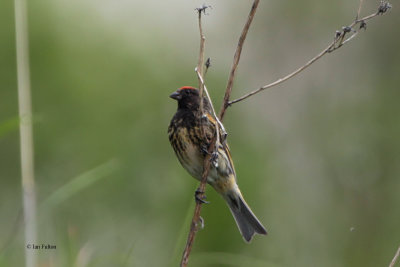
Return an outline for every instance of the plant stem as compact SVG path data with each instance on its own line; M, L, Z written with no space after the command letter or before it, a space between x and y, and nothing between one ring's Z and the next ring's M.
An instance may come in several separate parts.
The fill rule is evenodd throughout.
M17 64L18 96L20 123L20 140L21 162L22 186L22 192L24 216L25 236L25 245L30 244L35 244L37 236L36 221L36 199L34 173L34 161L33 157L34 151L33 145L32 122L31 92L30 85L29 54L27 13L26 0L15 0L16 46ZM36 252L25 248L24 245L26 267L36 267Z

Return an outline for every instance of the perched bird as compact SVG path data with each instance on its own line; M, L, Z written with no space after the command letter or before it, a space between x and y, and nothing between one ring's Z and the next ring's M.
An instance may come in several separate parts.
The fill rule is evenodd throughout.
M215 118L211 113L211 106L207 98L203 96L203 108L204 114L201 115L199 90L188 86L184 86L169 96L178 101L178 109L171 121L168 129L169 139L178 159L183 167L196 179L201 180L203 169L203 165L204 159L208 152L211 141L216 133L216 122ZM249 243L255 233L266 235L267 231L251 210L243 198L236 181L236 175L229 148L225 141L221 141L216 144L217 152L214 157L214 161L211 165L207 181L224 199L228 205L240 231L244 239Z

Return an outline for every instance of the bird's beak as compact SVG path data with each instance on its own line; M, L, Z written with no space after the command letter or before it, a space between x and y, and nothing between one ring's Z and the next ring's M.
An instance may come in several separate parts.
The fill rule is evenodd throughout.
M176 91L170 95L170 98L177 100L180 100L181 98L181 96L179 92L177 91Z

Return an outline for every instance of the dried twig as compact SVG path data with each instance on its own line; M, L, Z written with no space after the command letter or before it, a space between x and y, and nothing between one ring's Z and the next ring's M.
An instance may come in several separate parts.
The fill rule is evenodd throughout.
M360 19L358 18L361 11L363 0L360 0L360 2L356 18L349 26L343 27L341 31L336 31L334 39L327 47L314 57L305 64L293 72L269 84L263 86L243 96L232 101L228 102L228 106L241 101L266 89L273 87L286 81L298 74L307 68L319 59L325 55L334 51L338 49L353 39L358 34L361 29L366 29L366 21L367 21L379 15L386 13L391 7L389 3L385 1L381 1L377 11L370 15L364 17ZM347 37L349 33L353 33L348 37ZM358 29L354 26L359 26Z
M199 223L202 224L202 220L200 216L202 204L201 201L196 201L196 204L193 217L192 219L189 233L185 248L183 253L182 258L180 265L182 267L186 267L188 263L189 258L194 241L195 236L199 228ZM215 147L211 145L206 156L205 157L204 161L202 179L198 189L197 188L196 195L199 191L198 197L201 198L205 195L204 194L207 179L211 164L211 156ZM215 144L217 138L214 137L211 143Z
M242 31L236 50L234 57L233 62L228 80L224 98L219 117L222 122L226 109L229 105L229 101L231 92L232 91L233 83L237 67L240 59L241 53L243 46L245 40L249 29L257 9L259 2L259 0L254 0L254 1L249 14L245 25Z
M196 192L197 198L203 199L208 175L212 161L212 156L216 151L215 145L218 143L221 136L225 139L226 132L221 122L225 114L226 109L232 104L243 100L261 91L279 84L289 79L302 71L326 54L336 50L354 38L362 28L366 29L366 21L386 12L391 8L390 4L386 1L382 1L377 12L359 20L363 0L360 0L360 3L355 21L347 27L343 27L341 31L336 32L334 40L330 45L304 65L292 73L270 84L264 86L236 100L229 101L233 86L235 76L244 42L258 6L260 0L254 0L248 17L245 25L242 31L235 53L230 73L228 80L224 98L219 117L217 117L206 87L203 78L205 36L204 38L201 21L201 13L205 14L206 9L210 7L205 5L196 9L198 14L200 37L200 48L198 64L195 70L199 81L199 85L201 104L200 106L201 116L204 116L203 105L203 94L205 94L211 105L213 115L217 121L216 133L211 142L204 160L203 170L201 182ZM199 223L203 222L200 216L202 202L197 200L186 245L183 254L180 266L187 266L196 233L199 228ZM206 62L206 71L209 66L209 61ZM357 29L352 28L357 25L361 26ZM349 32L353 33L347 38Z
M392 260L389 266L390 267L394 267L397 261L400 256L400 247L399 247Z
M187 266L189 258L194 241L195 236L199 228L199 222L201 226L203 223L202 219L200 215L202 206L202 201L196 201L196 204L193 217L192 218L190 229L187 240L186 245L182 257L181 261L180 266L183 267ZM196 198L203 199L205 191L207 180L211 165L213 152L216 151L216 145L219 141L219 137L218 124L216 126L216 134L212 140L208 150L208 152L204 159L202 176L200 184L195 193ZM207 98L209 98L208 92L204 84L204 81L198 70L196 70L197 74L206 94ZM211 100L209 99L212 109L215 115L214 107L213 109L212 105Z
M199 54L198 63L196 69L196 71L200 73L200 77L201 76L203 75L204 65L204 55L205 41L205 37L203 33L202 24L201 17L202 19L202 13L206 14L205 13L205 12L208 7L209 6L204 5L200 7L195 9L198 13L198 24L199 28L200 40ZM202 83L199 78L199 84L200 104L200 108L202 114L203 112L203 98L202 98L204 87L204 83Z
M202 5L202 7L196 8L198 15L198 19L200 38L200 44L198 64L195 70L197 74L199 82L200 112L202 117L204 113L203 106L203 97L204 91L211 104L212 109L215 113L212 103L207 90L204 84L203 76L204 62L204 57L205 37L203 33L202 26L201 18L203 13L205 14L206 9L211 6ZM189 258L193 245L195 236L199 228L199 223L203 224L200 216L202 205L202 201L196 201L196 204L190 227L190 228L187 240L183 253L180 265L182 267L186 267L188 263ZM199 186L195 193L196 198L203 199L208 175L210 169L211 161L211 154L213 153L216 142L216 138L214 138L208 150L209 150L204 160L203 167L203 171L201 181ZM202 129L202 134L205 135L204 128Z
M193 217L192 218L189 234L183 254L180 266L187 266L196 233L199 227L199 223L203 224L202 223L202 218L200 217L201 209L203 203L200 201L196 201L196 204ZM217 122L216 129L216 134L212 140L207 153L205 159L204 157L202 178L201 179L200 184L195 193L196 198L203 199L205 191L207 180L208 175L210 168L212 160L212 155L216 149L215 145L219 143L219 125ZM213 106L203 79L196 67L196 72L202 87L204 88L204 92L210 103L214 116L216 116ZM203 107L201 106L201 116L203 116Z
M204 77L203 72L205 75L204 68L205 66L206 68L205 70L206 72L211 65L210 62L210 58L207 59L206 63L204 63L205 39L203 32L201 19L202 17L202 13L205 14L207 8L211 8L211 6L208 6L204 4L200 7L195 9L198 13L198 20L200 39L200 44L198 64L195 69L199 82L200 109L201 116L204 116L203 103L203 97L204 92L208 101L210 103L213 115L218 122L216 131L219 132L219 126L224 130L224 129L217 116L216 115L215 110L208 92L205 86ZM219 140L219 136L217 136L217 144ZM204 127L202 130L204 136Z
M217 134L219 132L221 136L222 140L223 141L224 141L227 135L226 131L222 123L216 114L212 101L210 97L206 85L205 87L204 79L201 75L196 68L196 71L199 81L202 83L205 95L208 100L210 104L212 114L215 120L217 121L216 130ZM218 142L220 137L220 136L217 136L217 144ZM202 111L202 115L204 116L204 114Z
M205 94L211 106L213 115L217 122L216 127L216 133L211 141L207 154L204 160L202 178L199 186L195 193L198 198L203 199L208 175L211 165L213 156L217 150L216 146L220 141L221 134L225 140L226 132L221 122L226 108L228 107L228 103L233 84L236 69L238 65L242 48L249 28L260 0L255 0L244 28L240 37L233 64L229 78L224 100L224 103L221 109L220 118L216 114L203 79L204 53L205 39L202 28L201 21L201 14L205 12L206 8L211 7L204 5L198 9L197 7L198 14L200 37L200 50L198 64L195 70L198 76L200 93L200 108L201 116L204 116L203 103L203 94ZM193 217L191 223L190 229L180 265L182 267L187 266L196 233L199 227L199 223L202 223L202 219L200 215L202 205L202 201L196 201L196 204ZM208 59L206 69L210 66Z
M355 21L356 19L357 21L360 15L363 3L364 0L360 0L360 1L356 17Z

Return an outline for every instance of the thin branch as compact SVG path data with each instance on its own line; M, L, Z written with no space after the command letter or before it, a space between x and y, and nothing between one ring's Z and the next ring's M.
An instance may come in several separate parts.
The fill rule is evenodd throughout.
M202 7L197 9L198 15L200 38L200 48L198 64L196 70L199 82L200 96L200 108L201 116L204 117L203 102L203 93L205 92L207 98L211 106L212 114L217 121L216 128L216 133L213 138L209 147L208 152L204 160L202 178L199 187L196 192L198 198L203 199L208 175L211 166L212 156L217 150L216 146L220 141L220 127L225 139L226 132L220 120L216 115L212 102L209 96L208 91L204 83L203 75L204 55L205 38L202 30L201 17L201 12L205 13L207 6L203 5ZM236 51L230 77L229 76L227 90L225 96L226 99L222 108L220 118L222 118L229 99L230 93L232 89L233 81L235 73L239 60L244 41L257 7L259 0L255 0L247 22L240 38L237 50ZM202 201L196 201L196 204L186 245L183 254L180 266L187 266L196 233L198 229L198 223L202 220L200 214L202 205Z
M199 73L199 77L200 77L202 76L204 68L203 66L204 64L205 39L205 37L203 33L202 24L202 13L206 14L205 13L207 7L204 3L201 7L195 9L198 13L198 23L200 39L199 52L198 63L196 69L195 67L195 71ZM200 109L201 117L204 113L203 106L204 82L199 78L199 87L200 105ZM202 126L201 130L203 137L205 134L205 132L203 127Z
M204 91L205 94L210 104L213 117L214 117L217 122L216 128L216 132L220 132L223 137L225 137L227 134L225 129L222 123L216 114L212 101L210 97L207 89L204 82L204 78L201 75L196 68L196 72L199 80L202 84ZM219 140L219 136L217 136L217 144ZM204 113L201 114L204 115Z
M390 267L394 267L397 261L400 256L400 246L397 251L394 256L394 257L391 262L389 266Z
M200 74L201 77L203 75L204 65L204 57L205 41L205 37L203 33L202 24L201 17L202 19L202 13L206 14L205 13L205 11L208 7L205 5L201 6L203 7L196 8L196 9L198 13L198 24L199 28L200 40L199 54L198 63L196 69ZM203 83L199 80L199 86L200 104L200 108L202 114L203 112L203 100L202 95L203 97L204 83Z
M204 78L203 72L205 75L204 68L205 65L207 71L210 66L210 59L208 58L206 63L204 63L205 39L203 32L201 19L202 13L205 14L207 8L211 8L211 6L208 6L204 4L200 7L195 9L198 13L198 22L200 38L200 44L198 64L195 69L199 82L200 109L201 116L205 115L204 111L203 98L204 93L205 93L209 103L210 103L212 111L214 118L219 122L215 131L219 132L219 126L225 131L223 126L216 115L214 107L206 87L205 86ZM205 135L204 131L204 127L202 127L202 134ZM219 143L219 136L217 136L217 143Z
M359 30L366 27L365 21L385 12L392 6L387 2L382 0L377 12L358 20L363 0L361 0L356 19L350 26L343 27L342 31L337 31L334 40L329 46L304 65L292 73L268 85L262 87L240 98L233 101L229 101L233 86L234 79L244 42L258 6L260 0L254 0L253 4L239 40L235 53L225 93L223 104L221 108L219 120L216 114L203 79L204 57L205 38L203 34L201 19L201 15L209 6L204 5L197 9L198 15L200 38L200 47L198 64L195 70L199 81L199 86L201 101L200 110L202 119L204 117L203 102L203 96L204 92L211 105L213 115L217 121L216 129L216 133L212 139L203 163L203 171L200 184L196 192L197 198L201 200L204 196L206 184L212 161L212 156L216 151L215 145L219 143L220 134L225 137L226 133L221 122L223 119L226 109L232 104L247 98L261 91L281 83L289 79L302 71L313 63L327 53L333 52L351 40L357 35ZM183 254L180 266L186 267L187 266L196 233L199 228L199 223L203 222L200 216L202 201L196 201L194 213L191 223L189 234ZM356 30L352 29L356 24L360 24L360 28ZM346 39L347 34L352 32L351 36ZM221 133L219 130L221 127Z
M26 244L34 244L37 238L36 219L36 198L34 172L34 160L33 158L34 152L33 144L32 123L31 93L30 82L28 32L27 13L25 0L15 0L16 45L17 65L18 92L18 96L20 123L20 144L21 156L22 192L24 216L25 234L25 240ZM36 266L37 252L31 250L25 249L26 263L26 267L32 267Z
M202 201L196 201L196 204L193 217L192 218L190 229L180 265L181 267L185 267L187 266L192 247L193 247L194 239L196 234L199 229L199 223L204 224L200 215L202 206ZM219 125L217 122L216 127L216 134L211 141L207 154L204 159L203 166L203 171L201 181L199 186L195 193L195 196L200 199L203 199L207 182L207 178L209 173L212 161L212 155L216 150L216 146L219 142ZM203 79L196 67L196 72L203 88L207 98L209 99L213 114L216 118L214 109L206 87Z
M204 70L204 65L205 67L204 61L205 41L205 37L203 33L202 22L201 17L202 19L202 13L206 15L206 9L211 7L204 4L200 7L195 9L198 13L198 23L200 39L199 55L197 67L195 69L196 72L198 77L199 83L200 108L200 115L201 117L205 116L204 112L204 108L203 99L204 91L205 89L206 96L211 106L213 113L215 114L211 99L210 98L207 90L205 87L203 76ZM205 131L204 127L201 128L202 134L204 137L205 135ZM205 165L205 163L203 167L204 169ZM204 190L200 191L203 192Z
M194 241L195 235L199 229L199 225L202 221L200 216L202 205L202 201L196 201L196 204L193 217L191 223L190 229L188 237L180 265L182 267L186 267L187 265ZM205 155L203 170L202 179L200 184L197 190L199 193L198 198L202 198L204 195L206 184L207 179L209 172L211 164L211 156L215 147L211 144L206 157ZM212 144L215 144L216 140L216 136L215 135L211 143Z
M226 107L228 107L229 99L233 84L235 74L240 58L241 51L248 31L255 14L259 1L260 0L255 0L253 4L247 21L240 37L238 45L236 50L232 67L230 74L222 108L221 107L220 117L217 116L203 79L204 54L205 38L203 34L201 22L201 13L205 13L205 11L209 6L204 5L197 9L199 16L200 48L198 64L195 70L198 76L200 93L200 108L201 116L204 117L203 102L203 94L204 92L211 106L213 115L217 122L216 125L216 133L212 139L204 160L202 178L199 186L196 192L196 196L201 199L203 199L208 175L212 163L214 163L212 159L217 150L216 146L220 141L220 135L222 135L225 142L226 132L221 122L225 112ZM192 219L189 234L183 254L180 266L185 267L187 266L196 233L199 227L198 224L203 221L200 216L202 204L202 201L196 201L195 211Z
M249 29L252 22L258 6L259 2L259 0L254 0L249 14L245 25L242 31L234 56L233 62L228 80L224 98L220 113L219 115L220 121L223 121L223 119L226 109L229 105L229 101L233 85L235 74L237 69L241 54L244 42L246 38Z
M355 20L358 20L360 15L363 3L364 0L360 0L359 7L358 8L357 15Z
M301 72L310 66L325 55L334 51L338 49L353 39L359 33L361 29L366 29L366 21L367 21L379 15L386 13L391 7L389 3L385 1L381 1L377 12L364 17L363 18L354 20L349 26L343 27L341 31L337 31L335 35L334 40L324 49L318 54L310 60L305 64L297 69L293 72L269 84L263 86L244 95L243 96L229 102L228 101L228 106L241 101L245 99L262 91L280 84L288 80ZM361 12L361 6L364 0L361 0L357 15ZM353 33L348 37L347 37L349 33ZM358 25L360 26L358 28L354 27Z
M198 64L195 70L197 74L199 82L200 108L200 115L202 120L204 114L203 101L203 97L204 91L210 103L213 113L215 114L214 109L202 76L203 72L204 64L204 56L205 38L203 33L201 20L201 16L209 6L204 5L201 7L196 9L198 12L198 18L200 38L200 44ZM196 204L190 227L190 228L187 240L183 253L180 265L182 267L186 267L188 263L189 257L193 246L194 240L196 234L199 229L199 223L203 224L202 223L202 219L200 216L202 205L202 201L196 201ZM207 181L208 176L211 164L211 156L215 148L215 144L217 144L217 138L218 134L216 134L211 142L211 144L209 147L208 152L204 159L203 166L203 171L201 181L199 186L195 194L196 198L203 199ZM202 127L202 134L205 135L204 127Z

